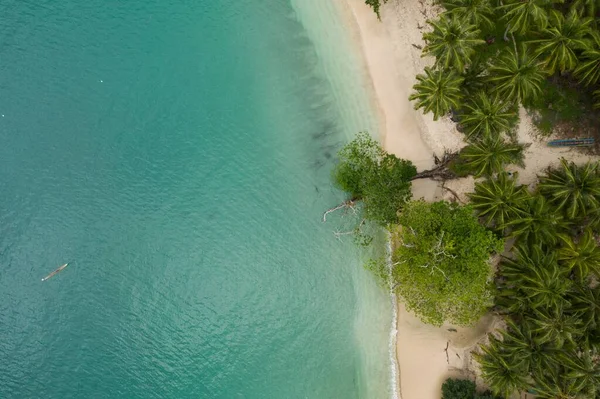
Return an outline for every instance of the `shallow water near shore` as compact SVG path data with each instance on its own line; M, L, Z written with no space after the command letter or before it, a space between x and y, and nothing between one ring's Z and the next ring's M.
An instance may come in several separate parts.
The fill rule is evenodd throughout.
M330 173L336 151L358 130L378 130L361 78L362 68L334 2L264 0L109 3L102 1L29 2L4 0L0 23L0 286L0 398L386 398L390 393L388 338L391 315L390 299L361 265L364 255L349 239L337 241L331 232L351 226L351 216L334 215L324 225L321 213L344 198L330 183ZM70 266L46 282L39 280L66 261Z

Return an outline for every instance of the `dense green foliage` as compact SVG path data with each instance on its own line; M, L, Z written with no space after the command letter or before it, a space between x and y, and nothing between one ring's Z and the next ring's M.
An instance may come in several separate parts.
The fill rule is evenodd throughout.
M497 137L502 133L511 130L516 124L518 118L514 104L501 98L500 95L489 95L481 91L464 104L462 113L460 116L462 125L468 138L474 138Z
M398 222L398 212L406 201L411 198L411 179L416 175L416 169L410 161L402 160L384 151L377 141L373 140L366 132L358 134L354 140L341 149L338 155L339 160L334 171L334 181L338 187L349 194L353 201L363 201L364 218L385 225Z
M456 379L447 379L442 386L442 399L454 399L475 398L476 392L476 386L474 382L468 380Z
M473 382L468 380L448 378L442 385L442 395L441 399L502 399L501 397L495 396L490 392L480 393L476 392L476 384Z
M427 23L432 27L432 31L424 34L423 36L427 44L423 49L423 55L431 54L436 57L436 66L444 69L455 68L457 72L462 73L465 69L475 51L476 47L485 42L479 38L480 32L475 25L470 24L463 20L455 13L450 13L441 15L440 20L428 20Z
M460 175L471 174L476 177L486 176L490 176L503 171L505 167L511 164L515 164L519 166L524 166L524 162L523 145L507 141L499 136L486 136L479 140L475 140L461 150L459 157L452 165L452 169Z
M418 90L409 97L410 100L416 100L415 109L423 108L424 112L432 112L435 121L441 116L448 113L451 109L459 106L462 94L461 95L460 86L464 79L454 72L445 72L440 70L436 70L426 67L424 71L426 75L417 75L418 82L414 87Z
M414 311L424 322L439 325L446 320L461 325L467 325L474 322L485 313L492 303L492 297L490 289L491 269L488 262L491 254L502 250L503 242L479 224L471 207L463 207L445 202L427 203L423 201L414 201L406 204L399 221L401 226L395 233L397 245L393 257L393 283L409 309Z
M585 85L592 85L600 82L600 31L592 31L592 44L585 49L582 53L581 60L577 68L574 72L578 79Z
M550 23L544 28L539 31L540 38L536 40L531 40L529 43L534 46L536 55L540 56L544 67L549 74L574 70L578 64L578 52L586 50L589 46L589 37L591 33L590 27L591 19L587 18L580 18L579 14L575 12L571 12L566 16L562 13L556 10L550 10Z
M596 398L600 393L600 288L596 282L600 275L600 251L595 234L600 185L598 164L575 165L564 160L558 168L551 168L542 176L535 192L530 193L513 183L509 185L507 176L502 174L479 185L479 190L487 195L472 195L474 206L483 217L489 216L495 225L504 226L503 232L516 238L516 243L511 252L499 265L496 280L495 309L506 318L507 328L499 335L490 335L490 341L476 356L481 366L482 377L496 393L508 396L516 391L532 390L540 398ZM515 199L514 191L524 191L523 198Z
M600 208L600 175L598 172L598 165L590 163L583 166L577 166L573 163L568 163L565 159L561 159L561 167L550 169L545 176L540 179L539 188L540 192L556 205L558 210L564 210L569 219L583 218L591 211Z
M510 132L515 127L517 106L521 104L535 113L540 124L575 120L593 112L594 102L600 108L600 93L594 101L594 93L600 91L600 2L596 0L505 0L500 2L488 0L437 0L446 10L426 23L431 27L423 33L424 45L422 55L435 57L434 69L420 76L411 98L425 113L432 112L436 119L451 112L459 116L459 123L468 136L499 135ZM462 79L459 92L452 90L451 101L440 102L440 106L423 105L423 99L446 99L449 83L442 84L444 75L454 85ZM439 88L438 92L432 92L432 88Z
M508 48L503 50L496 59L492 59L489 71L488 82L493 85L492 91L511 101L519 101L523 103L528 103L535 98L539 98L542 93L543 82L546 76L541 68L541 64L537 57L531 54L524 44L518 52L516 48Z
M486 225L497 230L504 230L510 221L526 215L523 208L525 203L529 197L529 194L524 186L517 184L517 174L510 176L504 172L493 178L489 178L484 181L476 183L474 193L469 194L473 207Z
M445 10L434 20L427 21L430 28L422 35L426 44L422 54L435 57L434 67L419 75L410 98L417 108L438 118L451 113L469 144L451 167L460 175L468 173L487 178L476 183L470 207L447 210L439 204L408 203L400 218L403 228L397 233L399 242L394 258L394 278L400 294L425 321L438 324L445 319L464 322L485 308L487 299L481 263L447 256L470 240L470 235L448 241L448 236L462 236L455 229L470 223L472 217L464 214L462 223L452 218L450 213L472 208L482 223L506 238L514 238L515 243L498 267L495 280L495 310L505 318L507 326L501 333L493 334L477 355L483 378L496 394L509 397L517 391L533 391L539 399L600 398L600 252L597 235L600 231L600 172L598 164L575 165L564 160L541 175L535 191L519 185L516 176L502 171L508 163L519 163L519 153L513 144L519 106L523 106L534 115L534 120L543 132L550 132L557 123L587 121L587 127L598 129L592 122L600 119L600 0L437 0ZM480 252L482 263L492 250L491 242L479 237L488 247ZM453 278L465 285L460 292L454 290ZM468 298L473 306L464 308ZM472 227L471 235L480 234Z
M555 209L555 207L540 194L530 195L525 201L518 204L519 209L523 212L513 219L508 221L505 225L510 231L510 235L515 238L518 244L524 244L535 245L544 242L550 245L555 245L560 234L566 232L571 225L564 217L561 212Z

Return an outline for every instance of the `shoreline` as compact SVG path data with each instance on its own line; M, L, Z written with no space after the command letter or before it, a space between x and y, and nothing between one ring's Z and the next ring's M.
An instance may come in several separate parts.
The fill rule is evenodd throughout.
M419 171L434 166L434 154L442 155L445 150L457 151L464 145L461 134L457 132L453 123L445 119L434 121L430 115L424 115L409 102L408 97L416 81L415 77L430 60L420 58L420 50L413 48L412 43L421 43L421 33L417 26L423 16L416 1L412 4L399 4L392 0L381 8L381 22L363 0L341 0L340 4L354 41L363 59L368 89L379 118L380 140L386 151L412 161ZM403 304L392 292L390 299L394 308L393 323L390 334L391 356L395 356L395 365L391 359L393 399L439 399L443 380L451 376L469 377L470 371L470 351L495 323L492 317L485 317L475 327L461 328L447 325L437 327L425 324L405 309ZM433 180L418 180L413 183L413 197L432 201L443 198L441 186Z
M425 136L430 137L439 132L423 132L429 127L420 111L416 111L408 99L417 72L412 55L398 59L399 48L394 46L393 39L388 30L390 11L386 9L382 10L382 21L378 20L372 10L361 0L341 0L352 22L353 36L356 41L363 58L371 93L378 112L380 124L380 140L387 151L403 158L410 159L419 170L429 169L434 163L434 151ZM390 357L392 376L391 386L393 399L439 399L441 386L434 381L447 373L447 367L444 350L447 341L442 334L432 334L440 329L422 323L413 315L405 311L401 302L391 293L393 317L390 335ZM441 189L438 183L430 180L414 181L413 192L414 197L431 201L441 197ZM435 129L440 130L445 128L438 124Z

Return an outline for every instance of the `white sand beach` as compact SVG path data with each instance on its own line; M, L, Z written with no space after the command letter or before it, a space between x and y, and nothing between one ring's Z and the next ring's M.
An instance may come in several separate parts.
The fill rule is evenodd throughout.
M419 171L429 168L433 165L433 154L440 156L446 151L457 151L465 145L462 134L457 131L454 123L447 118L434 121L431 115L424 115L409 102L408 97L416 80L415 76L434 61L429 57L421 58L422 35L427 29L426 20L441 12L425 0L390 0L381 7L381 22L363 0L339 0L351 20L352 33L362 50L380 117L381 140L387 151L412 161ZM401 399L439 399L441 395L441 385L446 378L459 376L480 382L477 378L470 352L486 339L487 332L497 329L499 321L490 315L483 318L475 326L464 328L448 325L436 327L422 323L415 315L407 311L403 304L399 302L397 329L398 392ZM524 184L533 184L538 174L551 165L557 164L561 156L579 163L592 158L575 150L550 148L536 138L536 132L530 117L521 109L518 136L520 142L529 144L526 154L526 169L514 167L512 171L519 171L519 179ZM452 195L443 191L435 181L414 181L413 190L414 197L429 200L452 199ZM446 182L446 186L455 191L463 201L467 201L466 194L473 190L474 178L465 178Z
M412 160L419 171L433 166L433 153L441 154L446 150L455 151L463 146L461 134L457 132L452 122L448 120L433 121L432 117L415 110L408 97L416 80L415 76L425 65L426 59L421 59L419 50L411 45L420 42L421 33L417 26L421 19L418 2L413 0L404 5L392 0L383 8L382 21L378 21L373 11L360 0L343 0L352 15L365 59L379 110L382 140L386 149L400 157ZM399 302L397 329L398 392L402 399L439 399L443 380L447 376L461 373L469 367L469 350L487 330L491 322L488 318L472 329L457 329L453 326L435 327L423 323ZM419 180L414 182L413 193L415 197L433 201L443 194L437 183L430 180ZM456 329L455 333L447 329Z

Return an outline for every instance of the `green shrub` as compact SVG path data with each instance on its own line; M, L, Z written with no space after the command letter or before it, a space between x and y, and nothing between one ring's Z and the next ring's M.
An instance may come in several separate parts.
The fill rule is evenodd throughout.
M471 399L475 398L476 392L476 386L474 382L468 380L454 379L447 379L442 386L442 399Z
M420 319L429 324L440 325L445 321L460 325L469 325L474 323L486 312L493 302L489 282L492 276L492 271L488 262L491 254L502 252L505 243L480 224L471 206L459 206L444 201L429 203L422 201L407 202L400 216L400 224L402 228L393 231L393 239L397 244L392 257L394 265L392 272L393 282L397 292L403 299L408 309L414 312Z
M475 383L469 380L448 378L442 385L442 399L502 399L501 397L495 396L489 391L485 391L484 393L477 393Z

